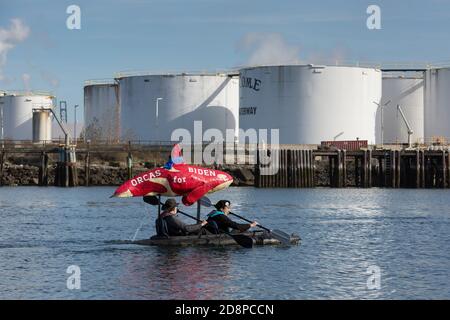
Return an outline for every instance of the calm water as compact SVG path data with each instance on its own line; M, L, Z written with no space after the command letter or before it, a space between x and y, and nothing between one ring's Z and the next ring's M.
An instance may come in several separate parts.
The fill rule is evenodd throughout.
M304 190L259 190L251 188L232 188L210 196L213 201L223 197L231 200L236 213L257 219L261 224L286 231L299 233L303 240L301 245L288 248L275 247L241 248L162 248L110 243L114 240L128 240L133 238L138 227L143 224L136 238L145 238L154 233L153 223L156 210L139 199L108 199L114 187L64 189L56 188L20 187L16 188L0 188L0 298L53 299L310 299L324 298L381 299L450 298L450 192L443 190L338 190L326 189ZM69 275L66 271L69 265L78 265L81 270L81 290L68 290L66 284ZM380 289L368 289L368 266L380 267ZM195 208L184 208L188 212L195 213Z

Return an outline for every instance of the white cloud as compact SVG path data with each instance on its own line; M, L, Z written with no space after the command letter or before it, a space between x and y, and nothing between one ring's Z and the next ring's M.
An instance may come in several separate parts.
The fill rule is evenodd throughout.
M239 50L248 56L246 63L248 65L267 65L290 64L296 64L300 63L300 46L287 43L283 37L283 36L277 33L248 33L240 40L237 46Z
M313 48L312 50L297 43L289 43L281 34L275 33L246 33L237 44L237 50L245 56L245 60L239 63L240 66L275 65L315 64L338 65L349 63L357 63L348 61L350 55L350 50L343 44L336 45L327 49L321 49Z
M14 48L17 44L24 41L28 36L30 32L30 28L26 25L19 19L11 19L11 25L7 28L0 28L0 80L2 80L6 77L3 74L3 67L6 65L8 52Z

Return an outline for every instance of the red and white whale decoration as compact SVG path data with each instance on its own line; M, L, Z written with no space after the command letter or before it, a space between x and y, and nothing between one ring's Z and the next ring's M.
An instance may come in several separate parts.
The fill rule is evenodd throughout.
M215 192L226 188L233 182L233 178L228 174L222 171L185 164L182 159L181 154L181 150L177 144L172 151L171 161L163 167L154 169L138 175L122 184L114 193L113 197L126 197L149 196L159 195L172 197L173 196L182 196L183 205L190 206L206 194Z

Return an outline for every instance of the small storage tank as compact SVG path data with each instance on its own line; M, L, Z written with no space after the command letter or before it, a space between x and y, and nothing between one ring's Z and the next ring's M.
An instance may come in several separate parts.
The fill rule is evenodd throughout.
M411 143L422 143L424 139L424 81L423 73L408 74L395 72L396 73L387 73L383 74L382 92L382 100L381 105L388 104L383 107L383 123L379 126L383 125L383 143L408 143L408 128L397 107L399 104L413 132L411 139ZM380 138L377 142L381 142L381 134Z
M120 134L120 126L119 119L120 115L119 94L118 84L113 81L115 80L108 80L104 81L86 81L84 88L84 113L85 135L86 139L97 140L118 141Z
M19 93L15 92L13 93L9 92L5 95L0 97L0 105L2 109L3 118L1 122L3 126L3 131L4 139L15 140L32 140L33 136L33 109L49 108L53 108L53 101L54 97L48 94L34 93Z
M196 134L202 134L209 129L218 129L225 139L226 131L231 132L231 139L236 140L238 131L239 77L226 74L170 74L168 75L148 75L122 76L118 78L120 91L120 117L121 139L126 140L171 141L172 132L177 129L185 129L189 131L194 141L194 121L202 121L202 131Z
M33 109L33 142L51 141L52 136L51 135L51 113L49 110L37 109Z
M440 141L450 143L450 68L442 68L440 69L431 69L426 72L425 89L425 142L430 143Z
M370 144L375 143L377 106L374 102L379 103L381 99L381 70L369 68L351 67L306 65L288 65L286 66L266 66L246 68L240 71L240 126L243 130L254 129L279 129L280 144L319 144L323 141L344 140L367 140Z

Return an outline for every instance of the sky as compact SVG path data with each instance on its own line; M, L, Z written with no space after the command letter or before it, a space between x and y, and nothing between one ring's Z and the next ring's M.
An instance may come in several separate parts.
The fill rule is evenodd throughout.
M58 99L67 101L69 123L74 116L73 105L83 106L83 88L85 79L112 79L117 72L132 71L164 72L213 71L258 64L303 63L351 63L364 62L385 64L396 63L450 63L450 0L397 0L381 1L347 0L343 1L329 0L304 1L298 0L134 0L0 0L0 90L31 90L52 92ZM68 29L66 23L71 14L65 11L71 4L80 7L80 29ZM366 22L371 15L366 9L371 5L377 5L380 9L381 29L369 29ZM82 108L79 109L77 118L82 118Z

